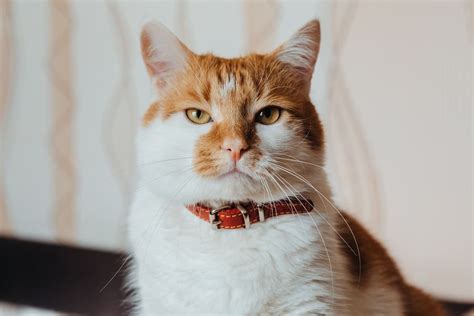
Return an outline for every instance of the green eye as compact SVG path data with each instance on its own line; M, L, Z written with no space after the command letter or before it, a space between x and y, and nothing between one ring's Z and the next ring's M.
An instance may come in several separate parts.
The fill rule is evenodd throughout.
M282 111L279 107L273 106L268 106L263 109L256 114L256 121L262 124L267 125L273 124L278 121L281 115L281 111Z
M211 120L211 116L206 112L202 110L194 108L190 108L192 109L187 109L185 112L188 119L192 122L196 124L205 124L210 122Z

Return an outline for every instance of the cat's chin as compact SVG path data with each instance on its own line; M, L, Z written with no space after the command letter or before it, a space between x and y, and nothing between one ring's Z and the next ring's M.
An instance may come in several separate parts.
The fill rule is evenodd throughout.
M200 203L205 202L211 206L217 206L232 203L247 202L251 201L260 202L266 202L268 199L268 193L262 189L262 186L259 180L243 172L233 171L221 175L212 179L206 179L203 189L198 196L193 196L193 203Z

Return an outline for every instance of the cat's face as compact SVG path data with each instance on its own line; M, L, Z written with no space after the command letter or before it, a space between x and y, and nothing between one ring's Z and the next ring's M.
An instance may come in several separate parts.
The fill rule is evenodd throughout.
M248 200L265 201L278 199L302 191L306 186L302 177L306 179L321 172L316 167L301 161L321 165L323 157L323 135L320 122L308 94L311 77L319 46L319 23L311 22L299 31L292 39L270 54L264 55L251 55L234 59L224 59L209 55L196 55L191 52L161 25L147 23L142 34L142 47L145 63L159 94L145 114L138 140L139 168L144 182L160 194L189 203L201 201L235 201Z

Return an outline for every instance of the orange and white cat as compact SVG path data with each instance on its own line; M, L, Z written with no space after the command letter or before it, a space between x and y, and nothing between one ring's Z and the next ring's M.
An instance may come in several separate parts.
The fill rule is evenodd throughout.
M193 53L160 23L146 23L141 34L142 55L157 95L144 115L137 139L139 182L129 220L129 233L133 251L132 282L137 294L137 313L143 315L186 314L254 314L381 315L444 315L440 306L427 295L407 284L382 246L357 222L334 206L324 167L325 147L323 128L309 96L310 84L320 45L320 26L318 21L311 21L278 48L265 55L254 54L232 59L219 58L211 54L199 55ZM210 210L205 216L211 218L222 205L256 205L259 212L262 205L269 209L280 202L284 215L267 218L271 211L246 218L246 208L236 208L240 213L226 217L242 216L243 224L225 227L218 215L210 224L194 211L197 206ZM311 201L312 208L304 212L287 213L292 207L302 209L300 200Z

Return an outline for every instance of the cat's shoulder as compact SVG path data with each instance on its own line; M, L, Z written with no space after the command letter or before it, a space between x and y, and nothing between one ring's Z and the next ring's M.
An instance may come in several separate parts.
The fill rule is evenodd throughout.
M440 316L445 315L440 304L427 294L417 288L407 284L394 260L391 257L388 251L374 235L357 220L352 216L346 212L341 212L341 216L337 226L341 239L340 243L343 255L348 263L348 269L353 285L365 296L371 296L372 299L368 300L366 307L372 306L377 311L385 308L389 305L393 305L390 310L400 309L400 314L412 316L423 315L429 315ZM373 300L374 295L379 296L379 300Z

